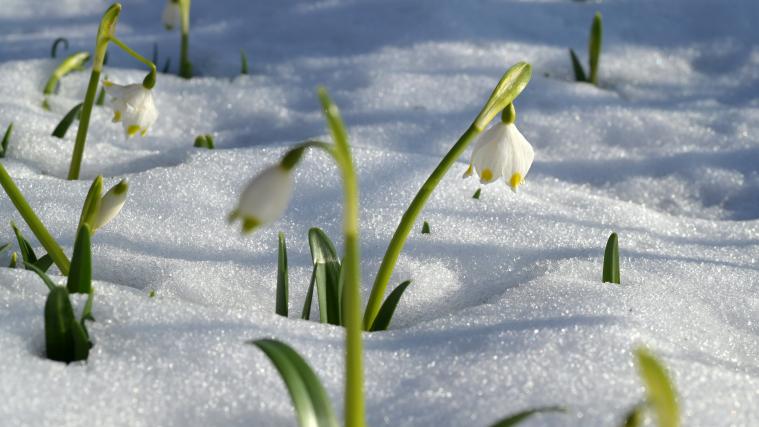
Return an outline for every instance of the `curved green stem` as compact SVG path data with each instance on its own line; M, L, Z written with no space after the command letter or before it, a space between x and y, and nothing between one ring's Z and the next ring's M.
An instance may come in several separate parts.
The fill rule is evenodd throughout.
M107 41L112 42L134 58L146 65L150 68L150 73L146 77L143 82L143 86L148 89L152 89L155 84L156 75L157 71L154 63L141 55L129 47L119 39L113 36L107 38Z
M0 183L8 196L31 230L43 246L48 252L53 261L58 267L62 274L68 275L70 267L70 262L56 241L48 231L35 213L11 178L4 166L0 162Z

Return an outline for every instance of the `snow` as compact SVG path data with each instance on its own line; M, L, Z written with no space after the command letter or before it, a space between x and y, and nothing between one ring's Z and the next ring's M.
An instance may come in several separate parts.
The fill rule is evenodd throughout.
M307 229L319 225L340 245L342 191L336 169L323 154L309 152L297 170L295 196L283 219L249 237L225 221L244 185L294 143L328 134L314 92L319 83L328 87L349 128L361 185L362 293L365 299L390 237L405 207L437 162L469 124L504 70L521 59L533 64L533 80L517 101L518 127L535 148L537 158L518 195L499 183L483 187L480 201L471 198L479 182L461 179L469 156L461 158L433 194L402 254L390 286L412 278L389 332L364 334L368 423L375 426L483 425L527 407L561 404L568 413L536 416L525 425L615 425L644 394L633 363L632 349L644 343L667 365L680 396L684 426L750 426L759 423L759 138L759 48L756 44L759 6L754 0L723 2L701 0L573 2L568 0L388 1L351 0L254 2L239 0L193 2L191 56L202 77L187 81L161 73L155 90L159 119L145 138L126 139L106 108L94 110L80 182L65 181L76 126L61 140L48 136L64 113L83 98L88 72L65 76L48 112L41 109L42 87L58 60L47 59L53 39L67 36L71 52L90 49L105 2L93 0L6 0L0 11L0 130L13 120L16 129L4 164L51 232L70 254L79 213L91 178L103 173L108 187L127 177L130 196L121 214L93 237L96 322L89 328L96 344L86 364L65 365L44 359L43 308L47 290L33 273L0 268L0 359L3 363L0 416L7 425L73 426L84 425L295 425L296 420L283 384L265 356L245 341L270 336L296 347L321 377L339 415L342 411L343 331L329 326L274 315L277 231L286 232L290 260L291 312L299 312L310 275ZM161 60L178 64L178 33L166 33L160 25L161 1L125 1L117 35L149 58L155 41ZM605 32L599 88L572 82L567 48L574 47L584 59L590 21L595 10L603 12ZM622 285L600 284L603 247L610 232L619 232ZM113 47L105 74L119 85L142 80L145 70ZM0 199L0 216L32 235L4 194ZM195 136L212 133L218 150L193 149ZM253 75L238 77L240 48L249 56ZM0 227L0 243L14 239L10 227ZM420 234L422 220L430 222L432 234Z

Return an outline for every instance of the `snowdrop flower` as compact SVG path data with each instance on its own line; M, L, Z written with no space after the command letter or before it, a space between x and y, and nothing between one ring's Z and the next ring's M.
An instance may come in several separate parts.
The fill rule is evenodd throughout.
M469 167L465 173L464 178L471 176L476 171L480 178L481 183L486 184L503 178L515 193L523 181L534 159L534 152L532 147L516 127L514 123L515 114L512 107L508 107L512 109L511 113L504 113L504 119L491 127L477 138L471 158Z
M273 222L282 216L288 205L293 192L294 181L291 169L281 164L277 164L266 169L253 179L242 192L237 208L230 215L230 222L240 217L242 224L243 233L251 232L258 227Z
M172 30L179 25L181 18L181 11L179 3L179 0L167 0L162 16L162 21L164 26L166 30Z
M93 224L93 231L105 225L118 215L125 203L127 197L128 185L127 180L122 180L108 191L102 198L100 208Z
M129 138L138 133L143 137L156 120L158 115L153 99L152 91L141 84L132 84L124 86L118 85L105 80L103 84L106 91L111 97L110 104L114 111L113 123L123 121L123 126Z

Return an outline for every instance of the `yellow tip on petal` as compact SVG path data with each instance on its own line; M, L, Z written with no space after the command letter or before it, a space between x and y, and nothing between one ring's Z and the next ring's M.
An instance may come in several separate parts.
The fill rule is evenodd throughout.
M242 223L242 233L250 233L260 225L261 225L261 222L255 218L251 217L246 217L248 218L243 218Z
M516 191L518 186L522 183L523 179L520 173L514 173L511 177L509 183L509 184L512 189L512 190Z
M491 181L493 177L493 173L492 172L490 169L487 168L483 170L480 175L482 181L487 182Z
M140 131L140 127L137 125L132 125L127 128L127 133L129 137L131 137L138 133Z
M112 121L112 122L116 123L121 121L121 112L119 111L115 111L114 114Z

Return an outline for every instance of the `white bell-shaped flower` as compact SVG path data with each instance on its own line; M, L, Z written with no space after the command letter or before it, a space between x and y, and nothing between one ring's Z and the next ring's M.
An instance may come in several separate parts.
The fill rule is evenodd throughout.
M172 30L180 25L181 17L181 11L180 7L179 0L167 0L162 16L162 22L166 30Z
M138 133L143 137L145 135L149 127L153 125L158 116L158 113L153 100L152 90L147 88L142 84L133 84L122 86L105 80L103 84L107 94L111 95L110 104L114 111L113 122L122 122L128 137L131 137Z
M480 178L481 183L486 184L493 182L501 178L516 192L517 188L523 181L530 168L534 158L534 152L532 147L513 123L506 123L499 121L479 136L475 144L469 167L463 176L466 178L476 172Z
M242 232L247 233L258 227L275 221L283 215L290 201L293 191L294 179L291 171L280 164L277 164L266 169L250 181L242 193L237 208L230 214L230 222L238 218L242 220Z
M93 231L98 229L105 225L118 215L125 203L127 196L128 188L128 184L126 180L122 180L108 191L101 199L101 205L93 224Z

